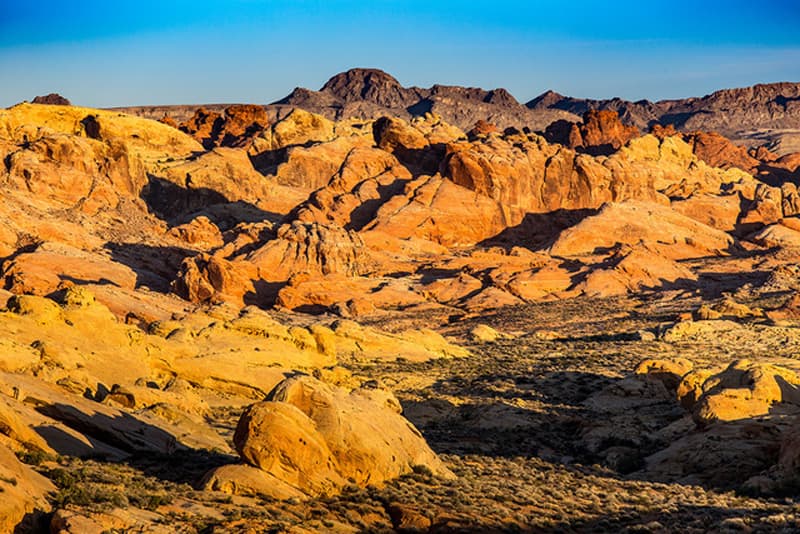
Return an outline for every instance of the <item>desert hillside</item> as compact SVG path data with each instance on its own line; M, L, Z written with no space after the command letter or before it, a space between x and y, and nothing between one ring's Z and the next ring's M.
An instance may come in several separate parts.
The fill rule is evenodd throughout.
M405 87L381 70L357 69L334 76L318 91L299 89L273 105L231 104L103 110L77 107L55 94L0 110L0 431L0 531L69 533L108 532L791 532L800 529L796 506L800 459L800 329L800 154L768 137L775 131L800 129L797 84L773 84L669 102L578 101L549 92L524 106L505 90Z

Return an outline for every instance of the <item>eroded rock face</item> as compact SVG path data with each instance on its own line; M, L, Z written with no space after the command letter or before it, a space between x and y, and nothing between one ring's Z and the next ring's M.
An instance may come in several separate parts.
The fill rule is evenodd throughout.
M217 137L219 145L232 147L243 146L264 129L269 126L270 121L263 106L248 104L240 104L227 107L225 110L225 119L223 127Z
M468 245L487 239L521 223L529 213L569 214L599 208L603 203L637 199L666 205L669 196L680 203L685 212L727 229L736 225L740 214L737 196L730 195L731 201L721 213L710 216L695 199L702 194L715 198L731 186L752 178L738 170L723 171L706 167L692 154L690 146L677 138L646 136L632 141L609 158L596 158L547 143L540 137L518 134L477 138L472 141L448 141L439 165L442 175L416 175L421 167L431 169L439 151L420 123L407 124L400 120L386 118L375 123L374 131L379 149L356 148L337 161L338 171L332 176L331 166L319 177L333 176L328 183L295 211L295 217L304 221L332 222L366 232L374 231L400 238L416 237L448 245ZM747 194L754 199L756 189L754 185ZM397 157L387 157L387 150ZM333 143L322 143L319 149Z
M250 406L241 417L234 438L237 450L244 461L308 496L336 493L347 481L360 485L378 484L409 472L416 466L424 466L437 475L449 478L454 477L428 446L417 430L401 414L400 404L392 394L384 390L359 388L350 392L321 382L308 376L299 376L288 379L277 386L263 402Z
M750 156L746 148L734 145L730 140L715 132L697 132L683 137L692 147L693 151L699 159L714 167L726 168L736 167L747 172L754 172L759 164L758 160Z
M188 121L180 125L180 130L190 135L196 139L206 148L212 147L216 138L222 123L222 116L218 113L208 111L200 107Z
M237 263L233 263L221 257L204 253L184 260L176 279L173 283L173 288L178 294L192 302L201 303L218 303L228 298L243 301L246 294L254 294L253 280L257 278L257 271L251 267Z
M111 141L104 143L93 139L53 133L21 144L17 149L5 157L5 182L15 187L69 208L75 207L90 215L104 209L115 209L123 198L134 198L147 182L143 162L122 144Z
M199 247L205 249L212 249L223 245L223 239L219 227L215 224L207 217L201 215L184 224L171 228L169 232L176 237L190 245Z
M261 153L278 150L293 146L300 146L315 143L330 141L334 138L334 132L335 126L333 122L323 117L295 107L285 117L275 123L269 128L263 130L253 141L252 145L248 150L256 161Z
M225 147L215 148L196 157L174 163L157 173L150 173L148 184L143 196L151 209L166 219L174 220L185 214L190 214L211 206L241 201L256 206L275 196L274 182L266 178L254 169L247 155L243 150Z
M621 246L610 256L598 264L588 266L583 279L572 287L572 291L578 291L587 296L600 297L633 293L645 290L664 289L672 286L679 287L696 281L697 277L692 271L647 245L641 243L637 246Z
M353 148L342 161L340 167L329 177L324 186L311 194L307 201L302 203L293 211L298 221L328 224L333 223L343 227L360 230L374 218L376 210L394 195L399 194L412 177L411 173L392 155L381 150L370 148Z
M431 147L429 142L422 132L399 119L387 117L381 117L373 123L373 133L376 146L381 149L394 155L408 166L421 169L430 173L437 170L443 150L443 146Z
M583 123L574 123L566 121L557 121L549 126L545 131L544 136L550 143L557 143L593 155L609 155L617 150L631 139L639 135L639 131L636 126L623 124L617 112L612 110L588 110L583 116Z
M21 253L0 265L5 289L21 294L48 295L77 281L81 283L113 284L120 288L135 289L137 277L134 271L122 264L114 262L102 255L84 252L74 247L46 242L30 248L28 252Z
M220 146L231 147L244 146L265 128L269 125L269 119L263 106L247 104L227 106L222 113L207 110L201 107L195 110L194 115L188 120L182 123L178 128L196 139L207 149Z
M267 276L274 280L285 280L295 273L323 274L339 273L349 275L363 274L369 267L362 240L358 234L332 225L308 224L294 222L283 226L277 230L276 239L269 241L262 247L247 255L247 261L255 265Z
M365 252L363 242L358 234L333 225L307 224L296 221L279 227L275 233L269 232L265 242L260 232L254 239L245 239L238 253L223 248L214 253L203 253L184 260L173 287L181 295L193 302L217 302L226 300L239 303L247 300L265 305L275 298L276 294L260 291L259 287L266 282L286 282L293 276L316 277L334 274L352 276L366 273L370 268L369 255Z
M719 195L722 184L752 179L741 171L732 170L729 174L700 166L686 143L674 137L658 140L655 136L647 135L633 140L608 158L596 158L545 142L542 138L534 137L519 139L513 136L486 139L481 142L448 144L446 158L442 165L443 174L457 184L512 207L518 207L533 213L596 208L606 202L619 202L632 199L663 203L682 192L683 199L704 190Z
M682 258L725 254L733 245L733 239L727 234L704 225L694 220L679 214L665 206L631 201L626 203L608 204L597 215L586 218L577 225L564 231L548 251L554 256L571 256L592 254L605 249L612 249L617 243L633 245L643 242L675 259Z

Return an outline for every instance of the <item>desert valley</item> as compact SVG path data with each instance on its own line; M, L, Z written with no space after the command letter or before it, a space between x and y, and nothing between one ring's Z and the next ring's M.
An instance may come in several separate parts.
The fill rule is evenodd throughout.
M407 87L380 69L354 69L335 75L317 91L299 87L276 103L83 108L54 93L0 110L0 531L5 532L97 533L366 532L798 532L800 520L800 83L761 84L687 99L657 101L585 100L548 92L524 104L505 90L453 86Z

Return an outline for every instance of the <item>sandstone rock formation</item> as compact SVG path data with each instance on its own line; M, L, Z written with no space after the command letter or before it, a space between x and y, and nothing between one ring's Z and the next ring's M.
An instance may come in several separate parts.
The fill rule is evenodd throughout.
M685 376L678 387L678 395L683 405L691 409L695 421L699 424L706 424L716 421L729 421L767 414L774 404L783 403L800 404L800 393L796 390L800 380L794 372L773 366L760 364L745 360L732 362L723 372L710 375L706 373L696 376L690 373Z
M725 254L733 245L733 240L727 233L707 227L696 221L676 213L667 207L660 205L630 201L623 203L605 205L598 214L587 218L577 225L564 231L549 249L550 254L557 256L576 256L593 254L611 249L618 244L634 245L643 243L675 259Z
M324 275L338 273L352 276L364 273L369 269L368 257L362 251L363 244L359 235L338 227L315 224L304 224L296 221L278 228L275 238L267 241L257 248L247 247L243 254L227 259L221 254L215 255L204 254L184 260L175 287L179 293L195 302L207 301L218 296L240 298L251 293L253 298L259 297L255 285L260 281L275 282L286 281L294 275Z
M665 289L669 287L691 286L697 278L694 273L660 252L651 244L642 241L637 247L621 246L609 257L597 264L589 266L581 275L577 283L569 286L570 290L587 296L600 297L626 294L651 289Z
M611 110L598 111L588 110L583 116L583 123L574 123L566 121L557 121L548 126L544 133L544 137L550 142L561 144L570 148L594 155L608 155L617 150L631 139L639 135L638 129L634 126L626 126L621 122L617 113Z
M589 404L594 406L624 403L630 408L637 405L639 410L646 410L655 403L668 402L677 403L692 416L672 416L673 422L654 432L653 437L659 448L641 461L639 475L706 483L714 485L739 487L748 491L772 493L782 491L796 479L791 473L795 440L790 424L800 413L800 397L797 386L798 378L795 371L775 365L743 360L734 361L725 368L699 367L687 359L651 360L642 361L637 367L634 376L593 397ZM599 425L589 429L584 438L594 440L612 428ZM629 424L631 419L616 415L617 425ZM625 435L624 426L618 426L618 437Z
M243 146L268 126L270 121L265 110L262 106L245 104L227 106L221 113L202 108L198 108L192 117L180 125L179 129L189 134L199 141L206 149L222 146L226 147Z
M260 132L259 136L254 139L250 151L256 155L265 151L274 151L292 146L301 146L309 143L331 141L334 137L334 123L324 117L309 112L299 108L294 108L285 117Z
M699 159L714 167L728 168L735 167L752 173L759 164L758 160L752 157L744 147L736 146L720 134L712 132L697 132L686 136L686 141L692 145L692 149Z
M384 390L360 388L350 392L318 381L308 376L296 376L279 383L265 401L249 407L241 417L234 438L237 450L247 464L264 472L274 483L278 494L282 496L286 486L308 496L336 493L345 483L380 485L385 481L410 472L416 467L424 467L441 477L453 477L413 426L401 416L401 405L390 392ZM210 475L211 483L221 488L236 489L221 482L220 473Z
M631 140L609 157L594 157L546 142L542 137L515 131L466 138L462 132L431 113L408 122L388 116L377 121L336 123L297 109L253 134L246 123L261 112L232 106L224 120L230 120L232 136L246 136L245 146L216 148L198 155L195 149L177 159L159 160L149 145L116 138L118 119L97 114L97 139L64 137L71 143L103 143L83 157L87 161L109 157L96 151L117 142L133 155L108 164L108 189L119 197L81 204L90 213L125 210L125 217L143 217L145 209L174 227L164 234L173 245L162 253L148 252L146 257L111 246L111 261L125 259L128 272L103 265L103 277L132 292L141 285L157 289L169 287L194 302L279 304L291 309L328 310L347 316L432 303L479 308L581 294L618 294L698 279L671 260L731 251L731 239L698 223L744 235L765 224L785 219L797 211L796 193L788 183L779 189L761 184L738 168L724 170L707 166L679 136L645 136ZM569 236L594 223L595 217L562 232L603 205L633 199L655 203L658 214L684 228L672 231L632 219L640 228L636 238L622 236L600 246L607 259L589 258L574 273L547 262L510 267L508 256L499 256L493 270L508 264L479 285L449 296L429 284L391 282L384 275L413 268L414 258L445 253L441 246L470 247L485 241L502 243L527 241L532 249L551 245L558 255L591 255L596 248L564 253ZM52 257L29 250L5 266L6 287L45 294L64 285L66 273L36 274L36 261L43 265ZM70 268L82 273L109 260L79 251ZM75 170L74 187L48 186L54 194L84 195L83 165ZM28 157L11 167L24 180L23 168L51 175L45 164ZM605 114L587 114L586 136L602 135ZM21 227L7 237L9 253L19 248ZM646 247L635 252L616 250L617 243L638 247L641 240ZM459 292L456 278L437 283ZM186 137L162 125L158 135L167 135ZM347 291L367 291L368 296L355 299ZM96 284L91 288L102 297L108 291ZM689 219L668 212L667 203ZM97 237L109 235L104 227Z

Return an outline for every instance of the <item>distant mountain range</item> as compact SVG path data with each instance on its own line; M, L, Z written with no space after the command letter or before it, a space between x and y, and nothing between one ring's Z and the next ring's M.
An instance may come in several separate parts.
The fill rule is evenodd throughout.
M596 100L571 98L549 91L528 102L526 106L534 110L561 110L580 115L590 109L610 109L618 112L623 122L635 125L641 129L646 129L653 123L670 124L680 130L714 130L724 134L733 134L744 130L761 129L800 129L800 83L783 83L761 84L750 87L720 90L705 96L654 102L643 100L633 102L620 99Z
M557 119L580 120L574 113L558 109L531 109L519 103L507 90L500 88L489 90L456 86L435 85L429 88L403 87L395 78L384 72L376 69L353 69L333 76L319 91L297 88L284 98L272 104L279 106L300 107L336 120L352 116L371 117L389 115L406 118L431 112L442 116L444 120L463 129L469 129L479 120L485 120L499 127L527 127L539 131Z
M524 104L517 101L507 90L500 88L489 90L456 86L436 85L429 88L404 87L392 76L380 70L358 68L334 75L317 91L298 87L285 97L264 107L276 117L284 116L289 108L299 107L335 120L350 117L373 118L383 115L390 115L406 119L430 112L438 114L446 121L468 131L479 120L485 120L501 128L514 127L540 131L553 122L560 119L577 122L588 109L617 111L623 122L647 131L652 124L672 125L680 131L716 131L730 138L749 145L768 143L781 152L800 149L800 83L781 82L734 89L725 89L700 97L652 102L647 100L633 102L617 98L602 100L572 98L548 91ZM166 114L180 122L189 118L198 106L154 106L115 108L131 113L152 118L160 118ZM223 109L227 104L205 105L211 111Z

